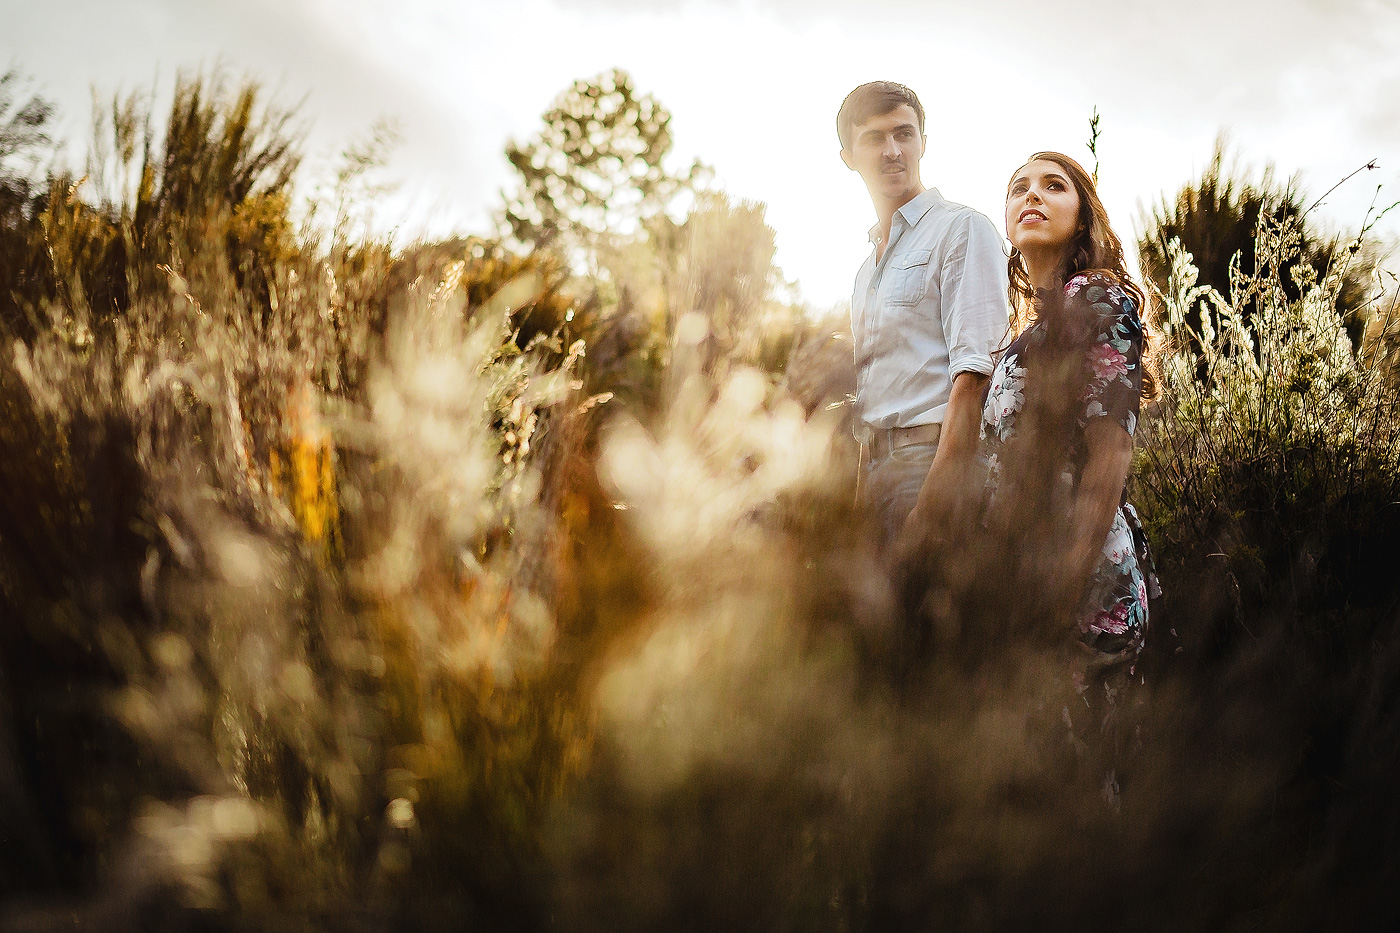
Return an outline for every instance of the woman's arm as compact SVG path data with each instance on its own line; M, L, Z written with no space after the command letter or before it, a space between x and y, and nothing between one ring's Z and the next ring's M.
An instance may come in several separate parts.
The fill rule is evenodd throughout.
M1102 555L1131 465L1134 439L1119 423L1107 418L1097 418L1085 427L1087 457L1072 507L1071 524L1071 546L1066 553L1067 562L1064 580L1066 596L1076 604L1081 598Z
M1081 598L1101 557L1131 465L1134 433L1136 428L1142 382L1142 330L1136 304L1117 277L1098 271L1074 277L1065 287L1066 313L1083 319L1098 335L1088 348L1088 379L1081 418L1085 455L1071 514L1063 582L1068 598Z

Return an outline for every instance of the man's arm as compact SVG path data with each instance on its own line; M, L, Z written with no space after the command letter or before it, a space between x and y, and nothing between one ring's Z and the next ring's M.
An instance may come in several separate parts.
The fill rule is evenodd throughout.
M999 234L987 218L969 211L940 264L943 326L953 378L937 454L906 527L906 538L942 525L944 532L961 519L970 498L975 501L978 490L970 489L980 444L981 402L992 368L992 353L1006 334L1007 321L1005 260Z
M906 535L926 530L932 525L944 525L957 519L974 491L970 489L980 443L981 411L984 389L989 377L976 372L965 371L957 374L953 381L936 454L928 475L923 484L915 507L906 523Z

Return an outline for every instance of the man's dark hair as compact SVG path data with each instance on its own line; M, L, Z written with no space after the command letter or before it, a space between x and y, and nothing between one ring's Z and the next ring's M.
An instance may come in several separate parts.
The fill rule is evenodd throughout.
M919 132L923 136L925 128L925 114L922 106L914 92L904 85L887 81L876 81L861 85L847 95L837 114L837 131L843 149L850 149L854 127L871 119L888 113L903 105L909 105L917 116Z

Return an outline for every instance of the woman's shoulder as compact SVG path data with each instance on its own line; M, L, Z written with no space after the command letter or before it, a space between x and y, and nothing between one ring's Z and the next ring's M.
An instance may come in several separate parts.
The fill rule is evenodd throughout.
M1065 282L1064 295L1067 300L1076 298L1103 314L1125 314L1134 318L1138 316L1138 292L1127 278L1110 270L1094 269L1077 273Z
M1115 292L1131 299L1132 286L1125 276L1108 269L1092 269L1079 272L1065 281L1064 290L1066 297L1072 297L1084 290L1096 288Z

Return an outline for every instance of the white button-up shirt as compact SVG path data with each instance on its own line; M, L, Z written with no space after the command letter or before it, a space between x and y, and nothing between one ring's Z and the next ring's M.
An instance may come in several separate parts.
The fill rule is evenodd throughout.
M943 422L954 376L965 371L989 375L993 369L992 353L1006 337L1008 322L1006 257L1001 236L987 217L969 207L945 200L936 189L927 190L900 208L893 218L889 244L877 263L879 227L871 228L871 240L876 247L857 274L851 306L857 381L855 433L866 442L872 430Z

